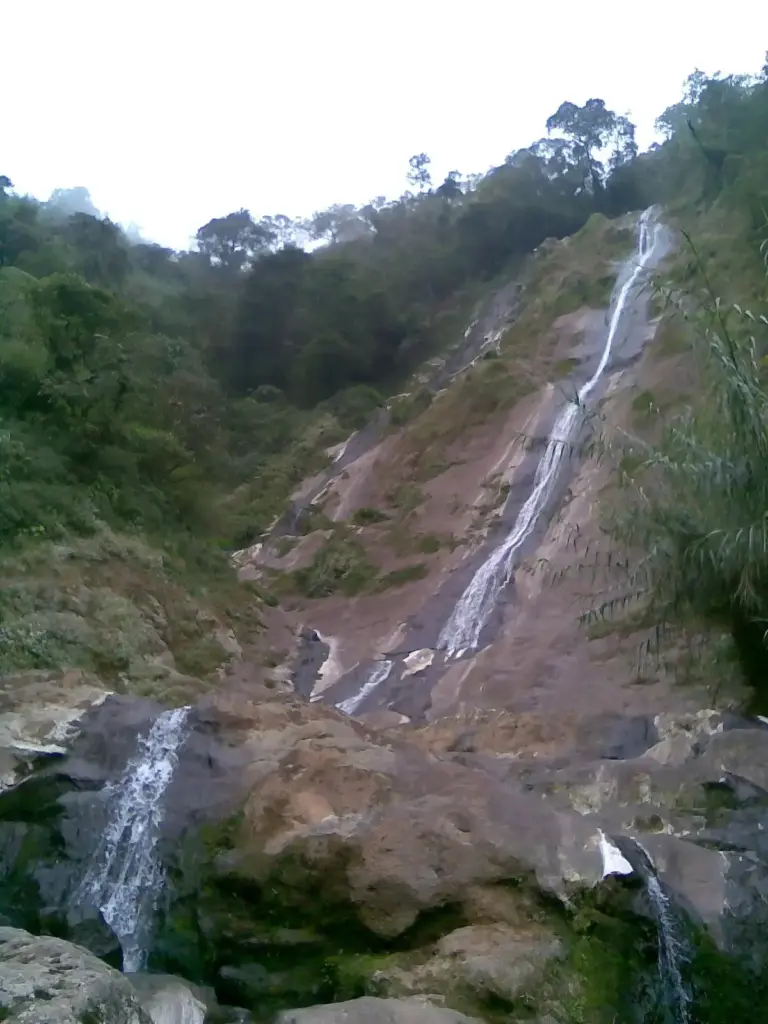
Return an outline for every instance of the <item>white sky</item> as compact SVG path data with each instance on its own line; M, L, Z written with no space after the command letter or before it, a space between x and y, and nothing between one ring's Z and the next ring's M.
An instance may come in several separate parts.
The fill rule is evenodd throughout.
M637 122L641 146L651 142L654 117L679 97L682 81L692 69L754 72L762 66L768 42L768 5L761 0L730 0L707 9L699 0L647 0L635 5L609 0L397 0L119 0L5 0L0 16L4 92L0 147L0 173L8 174L18 189L45 199L54 187L87 186L97 207L123 223L136 222L148 238L182 248L203 222L245 205L255 214L305 215L336 202L364 202L377 195L398 196L404 189L408 158L421 150L430 154L435 179L455 168L465 173L488 170L509 152L545 135L545 120L566 99L580 104L593 95Z

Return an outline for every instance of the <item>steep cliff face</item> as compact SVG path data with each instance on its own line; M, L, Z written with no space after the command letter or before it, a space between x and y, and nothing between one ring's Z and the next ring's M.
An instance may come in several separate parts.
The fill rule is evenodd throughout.
M533 489L556 419L580 387L594 375L604 351L622 285L637 263L637 217L611 222L595 217L578 235L559 243L545 243L525 267L519 281L482 307L446 368L434 368L394 401L375 426L352 437L323 478L310 481L295 496L292 524L284 517L267 542L239 555L241 575L261 578L277 588L295 628L306 627L293 668L298 691L381 723L430 721L494 710L557 719L567 740L583 711L637 715L700 702L696 693L681 697L661 675L639 683L635 654L642 635L594 637L578 625L578 615L590 606L590 578L572 571L578 559L571 542L577 534L582 551L599 539L599 497L607 481L607 468L575 451L584 433L574 436L543 508L523 541L507 586L502 587L474 650L452 651L444 633L455 608L483 562L513 532ZM613 422L630 421L641 396L669 374L670 359L654 341L657 324L652 312L650 279L643 279L629 297L595 393L590 396ZM668 255L674 242L670 232L659 239L651 270Z

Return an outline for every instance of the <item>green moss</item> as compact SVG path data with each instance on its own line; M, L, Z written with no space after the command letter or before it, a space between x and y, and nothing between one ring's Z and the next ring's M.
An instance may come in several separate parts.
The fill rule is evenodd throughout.
M400 484L391 490L387 496L390 503L403 515L408 515L420 507L425 501L424 495L421 489L416 485L410 482Z
M402 586L410 582L425 578L428 574L428 568L425 563L417 563L391 571L385 575L377 578L374 586L377 591L383 591L395 587Z
M330 956L326 961L328 976L337 1000L355 999L367 995L376 995L380 992L374 977L378 971L386 971L399 963L402 957L397 954L385 953L378 954L370 953L349 953Z
M423 387L411 394L400 396L394 399L390 407L390 423L396 427L400 427L420 416L431 404L433 400L433 395L427 388Z
M276 550L278 557L283 558L292 551L297 542L297 538L289 536L284 536L277 539Z
M738 957L725 955L718 951L710 937L700 930L691 937L692 949L690 969L693 1004L696 1009L696 1019L704 1024L751 1024L761 1018L756 1008L768 1006L768 971L756 969L748 962L746 950L752 945L753 950L765 949L765 937L762 926L755 924L752 942L745 936L744 952Z
M556 361L552 369L553 375L558 378L563 378L569 376L572 372L579 364L579 360L572 358L567 358Z
M370 507L360 507L353 515L352 520L355 524L363 526L375 524L386 521L390 518L388 514L378 509Z
M304 536L319 530L328 530L334 528L334 523L321 509L314 507L309 507L301 517L299 528L299 532Z
M635 395L632 401L632 410L639 418L647 419L653 414L656 409L656 404L653 394L648 390L644 390Z
M425 554L432 554L437 552L443 546L440 538L433 534L424 534L416 538L416 543L418 550Z
M298 591L306 597L315 598L325 597L337 592L350 596L357 594L376 578L376 570L362 545L353 539L337 533L316 554L311 564L290 574L290 578Z

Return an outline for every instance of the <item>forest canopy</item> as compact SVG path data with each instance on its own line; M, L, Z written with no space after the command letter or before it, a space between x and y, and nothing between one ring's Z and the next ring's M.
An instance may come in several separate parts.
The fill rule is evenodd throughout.
M427 153L414 154L404 172L409 189L396 199L377 197L364 205L338 204L297 222L281 214L257 217L244 208L226 213L198 228L195 250L178 252L131 236L97 210L85 188L58 189L46 204L14 192L11 173L0 176L0 545L16 545L30 535L56 537L69 530L88 531L100 520L141 529L205 536L224 546L247 541L262 531L310 457L308 424L320 422L330 444L355 427L424 360L446 344L446 318L468 290L519 271L527 255L548 238L562 238L578 230L595 211L612 217L657 201L705 206L720 202L745 210L757 238L768 210L768 85L765 77L707 76L696 70L687 80L682 99L659 115L662 142L639 154L632 122L595 97L581 106L566 101L547 119L546 135L483 175L450 174L434 183ZM223 500L246 485L247 501Z

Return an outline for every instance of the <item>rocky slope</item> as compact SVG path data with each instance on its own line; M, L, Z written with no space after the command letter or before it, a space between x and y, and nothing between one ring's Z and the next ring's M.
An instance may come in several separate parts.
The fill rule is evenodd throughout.
M606 468L581 457L570 462L478 649L451 662L437 643L442 625L478 563L509 528L531 488L533 473L563 394L595 371L618 267L635 244L634 222L594 219L573 239L542 246L522 275L482 307L455 350L332 456L328 470L306 482L268 537L235 557L242 584L257 587L249 612L228 620L225 605L181 591L170 572L146 569L146 554L109 554L113 590L130 595L134 640L120 668L21 673L3 679L0 713L0 923L57 939L10 935L0 967L0 993L12 1019L35 1021L46 980L14 988L15 958L36 963L47 977L71 956L74 970L124 1001L115 1020L262 1021L502 1022L611 1022L655 1017L667 997L657 967L660 920L644 874L649 856L685 935L686 979L702 1021L743 1020L768 953L763 941L767 731L660 672L639 676L634 658L642 633L587 632L576 621L590 601L591 580L567 573L556 587L550 580L573 563L572 534L585 546L597 542ZM121 948L97 907L73 899L108 821L108 795L161 710L156 702L194 705L156 826L166 883L157 895L149 971L137 977L138 1004L117 973ZM646 295L638 299L604 381L601 409L615 422L631 422L645 396L681 373L680 354L666 349ZM68 620L103 602L108 570L94 557L85 595L59 553ZM101 1021L86 982L52 1020ZM159 970L209 987L193 992Z
M399 426L397 401L389 411L389 425L352 438L335 466L295 496L293 536L285 519L265 542L238 556L241 577L271 581L284 595L283 604L304 640L293 668L300 692L367 716L390 712L416 722L495 709L561 719L567 732L584 701L584 682L589 681L589 708L632 715L697 706L701 695L681 696L662 678L638 679L635 653L643 635L586 638L576 619L590 604L590 575L549 583L600 539L598 498L607 481L606 469L589 460L577 460L562 473L550 509L523 549L523 563L485 631L479 650L452 661L439 648L440 632L461 593L484 558L510 530L530 490L547 435L564 400L593 373L605 342L609 301L619 267L636 241L632 221L613 223L595 217L583 231L563 243L542 246L521 280L514 305L492 303L469 332L474 354L485 349L485 356L437 393L415 390L404 398L410 418ZM677 367L654 339L656 327L647 290L636 299L602 382L604 414L617 423L632 417L638 395L647 395ZM581 547L576 555L571 542L577 533Z

